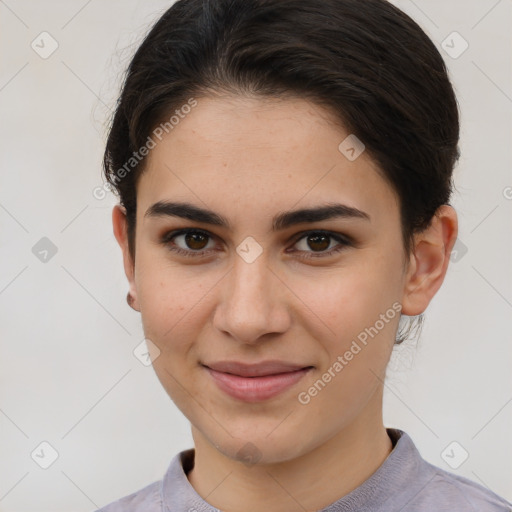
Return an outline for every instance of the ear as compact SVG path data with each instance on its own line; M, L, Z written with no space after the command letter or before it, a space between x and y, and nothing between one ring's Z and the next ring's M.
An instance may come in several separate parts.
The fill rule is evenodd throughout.
M140 312L137 296L137 291L134 276L134 263L130 254L128 244L126 211L124 207L118 204L119 205L114 206L112 213L112 219L114 235L122 250L124 268L129 284L129 291L133 299L132 303L130 304L132 308Z
M437 211L432 220L430 226L420 233L416 235L405 282L402 300L402 315L415 316L424 312L435 294L443 283L450 260L450 256L458 234L458 223L456 211L450 205L442 205Z

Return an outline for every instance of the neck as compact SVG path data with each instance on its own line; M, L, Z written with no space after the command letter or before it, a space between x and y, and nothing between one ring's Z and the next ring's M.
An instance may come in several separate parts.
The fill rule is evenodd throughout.
M321 510L357 488L377 470L394 448L382 422L382 390L379 391L360 415L350 424L311 451L292 459L276 463L247 465L231 459L216 449L200 431L192 427L195 449L194 467L187 475L189 481L199 495L214 507L227 512L241 511L252 512L269 511L294 512L298 509L309 510Z

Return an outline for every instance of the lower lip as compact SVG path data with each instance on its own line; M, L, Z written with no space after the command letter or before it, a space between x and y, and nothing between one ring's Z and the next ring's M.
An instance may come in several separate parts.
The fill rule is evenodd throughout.
M247 402L260 402L271 398L290 388L298 382L312 369L311 367L291 372L259 377L244 377L217 371L207 367L205 367L209 372L220 389L232 397Z

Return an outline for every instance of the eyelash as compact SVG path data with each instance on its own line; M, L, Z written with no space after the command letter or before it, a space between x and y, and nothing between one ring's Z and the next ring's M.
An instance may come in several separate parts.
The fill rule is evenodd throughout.
M353 243L347 237L343 237L338 234L323 230L312 230L300 233L301 236L295 240L294 245L304 238L312 234L321 234L331 238L338 242L340 245L336 246L328 251L316 253L307 251L298 251L305 252L308 256L304 254L298 256L299 259L308 260L315 258L331 256L343 250L347 247L353 246ZM206 231L198 229L183 229L181 230L169 232L162 236L161 243L177 254L187 257L200 257L214 249L210 249L197 251L191 250L186 250L169 243L176 237L184 234L197 233L211 238L215 238L215 236Z

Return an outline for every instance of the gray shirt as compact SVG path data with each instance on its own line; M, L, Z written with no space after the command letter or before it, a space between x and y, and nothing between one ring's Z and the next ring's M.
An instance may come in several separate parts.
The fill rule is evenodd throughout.
M512 512L512 504L501 498L486 488L472 481L434 466L423 459L409 436L401 430L388 428L387 432L393 443L393 449L381 466L364 482L351 492L319 512L472 512ZM174 456L162 480L153 483L135 492L108 505L95 512L220 512L198 494L187 479L187 474L194 465L194 448L180 452Z

